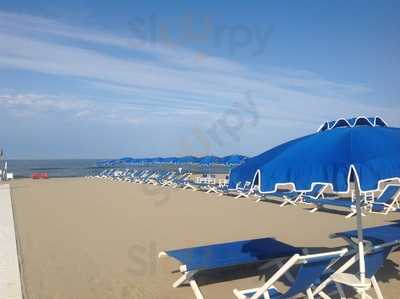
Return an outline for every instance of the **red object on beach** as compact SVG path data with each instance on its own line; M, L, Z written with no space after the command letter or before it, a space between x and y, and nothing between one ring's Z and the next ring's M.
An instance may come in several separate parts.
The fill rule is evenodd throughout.
M49 178L48 173L44 172L42 173L32 173L32 179L47 179Z

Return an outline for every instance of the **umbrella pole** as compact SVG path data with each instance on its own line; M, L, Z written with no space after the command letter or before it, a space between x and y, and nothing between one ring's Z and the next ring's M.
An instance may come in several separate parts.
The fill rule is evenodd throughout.
M360 204L361 198L360 183L358 180L357 175L356 178L354 182L355 186L354 188L355 194L354 192L356 203L356 208L357 214L356 212L357 230L358 243L359 259L359 264L360 280L361 284L365 284L365 267L364 250L363 227L362 223L362 219L361 202ZM364 289L361 293L361 298L364 299L366 298L366 294Z

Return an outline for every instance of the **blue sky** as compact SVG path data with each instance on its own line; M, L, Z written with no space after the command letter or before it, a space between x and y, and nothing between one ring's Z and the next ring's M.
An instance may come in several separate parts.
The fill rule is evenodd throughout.
M361 115L381 115L390 125L399 126L400 44L400 3L396 1L375 2L355 1L236 1L203 2L177 1L102 1L14 1L0 4L0 116L1 122L0 143L11 158L108 158L126 156L161 156L192 154L223 154L238 153L252 155L292 138L315 131L322 122L342 117Z

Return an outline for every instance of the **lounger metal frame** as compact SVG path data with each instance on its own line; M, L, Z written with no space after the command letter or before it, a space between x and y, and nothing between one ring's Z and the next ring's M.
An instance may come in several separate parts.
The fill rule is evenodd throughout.
M278 280L292 269L296 265L307 263L307 260L314 259L323 258L327 258L332 257L332 262L329 266L348 253L348 249L344 248L344 249L337 251L330 252L318 254L302 255L296 254L289 259L264 285L258 288L248 289L240 291L236 289L233 292L235 296L239 299L255 299L262 298L269 299L269 294L268 290L274 289L277 290L274 285ZM305 291L308 299L313 299L314 297L311 287ZM255 292L254 293L250 298L244 294Z
M394 196L391 203L390 204L377 202L375 201L372 203L368 205L368 210L370 213L377 214L381 214L386 215L390 212L395 210L400 209L400 205L399 201L400 195L400 185L398 184L387 184L382 192L383 195L389 187L398 187L399 190L397 192ZM373 211L373 206L375 205L379 205L384 207L384 211Z

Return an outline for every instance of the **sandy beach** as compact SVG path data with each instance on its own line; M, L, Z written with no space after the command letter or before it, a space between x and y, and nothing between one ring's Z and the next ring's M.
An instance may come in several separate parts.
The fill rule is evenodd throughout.
M290 244L324 250L345 245L342 240L328 238L331 233L355 228L355 219L346 220L343 213L321 212L313 214L308 212L309 207L292 206L282 208L276 204L268 202L257 203L248 199L236 200L228 196L219 197L214 194L130 183L75 178L71 179L53 179L45 181L17 180L11 183L11 193L15 211L17 234L23 271L24 294L26 299L54 299L169 298L194 298L190 287L172 288L172 284L180 275L177 271L178 263L170 259L157 259L158 251L261 237L273 237ZM262 282L253 269L235 270L211 274L198 279L205 298L233 298L232 290L261 286ZM377 277L385 298L399 299L400 277L397 268L400 262L400 253L391 254L384 268ZM398 219L397 213L387 216L369 215L363 219L365 227L390 223Z

